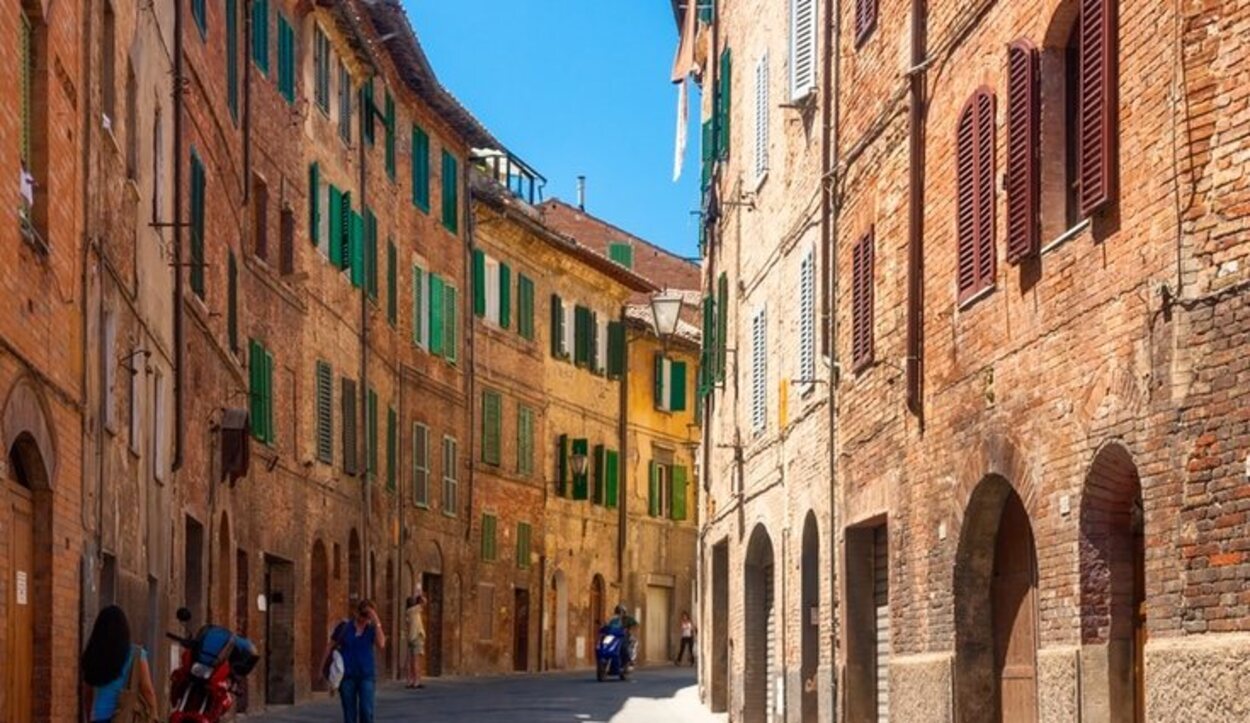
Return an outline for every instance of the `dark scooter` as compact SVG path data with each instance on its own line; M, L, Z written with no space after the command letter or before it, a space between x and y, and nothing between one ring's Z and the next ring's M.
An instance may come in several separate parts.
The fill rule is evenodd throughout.
M226 718L234 706L241 681L253 670L259 659L257 649L251 641L220 626L208 624L201 627L193 638L169 633L165 635L182 647L181 664L170 676L170 695L171 707L169 723L216 723ZM185 626L191 619L191 612L185 608L177 610L177 617Z
M599 629L599 639L596 651L597 662L596 666L597 680L602 682L609 676L618 676L623 681L627 680L633 664L626 662L633 657L629 655L633 644L626 630L619 626L605 625Z

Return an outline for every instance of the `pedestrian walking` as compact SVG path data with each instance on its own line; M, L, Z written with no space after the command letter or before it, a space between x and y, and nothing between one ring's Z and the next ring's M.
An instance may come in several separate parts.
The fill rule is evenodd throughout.
M376 670L374 650L385 650L386 637L373 603L365 598L356 606L353 618L341 620L336 626L331 636L325 655L327 663L334 651L338 651L343 660L344 674L339 686L339 693L344 715L344 723L373 723L374 715L376 680Z
M675 664L680 665L684 654L688 649L691 667L695 665L694 642L694 637L696 629L687 611L682 611L680 618L680 634L681 642L678 655Z
M425 600L421 592L409 597L405 613L408 654L408 676L407 687L413 689L423 688L421 681L421 674L426 636L423 611Z
M93 723L153 721L158 708L157 700L145 649L132 643L129 624L124 612L119 606L111 605L101 610L94 623L88 642L80 660L84 692L83 701L87 720Z

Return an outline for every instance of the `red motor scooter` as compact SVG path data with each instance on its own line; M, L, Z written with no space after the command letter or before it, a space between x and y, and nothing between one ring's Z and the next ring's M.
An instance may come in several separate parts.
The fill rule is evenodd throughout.
M171 706L169 723L216 723L224 719L235 705L239 684L255 667L259 659L255 645L246 638L235 634L223 627L209 624L201 627L194 637L185 637L169 633L165 635L182 646L181 663L170 675L170 696ZM185 608L177 610L177 619L186 625L191 619L191 612Z

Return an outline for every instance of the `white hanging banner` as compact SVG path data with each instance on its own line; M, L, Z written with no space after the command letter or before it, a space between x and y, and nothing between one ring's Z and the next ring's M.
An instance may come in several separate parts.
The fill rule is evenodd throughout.
M684 78L678 85L678 98L677 121L675 152L673 174L673 181L676 182L681 176L687 141L688 115L688 79Z

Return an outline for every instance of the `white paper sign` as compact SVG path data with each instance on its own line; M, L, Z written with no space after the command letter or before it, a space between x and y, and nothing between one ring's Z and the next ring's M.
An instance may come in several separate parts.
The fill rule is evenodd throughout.
M18 570L16 574L16 596L17 604L24 606L28 604L28 594L27 571Z
M261 594L257 596L257 607L258 611L263 612L267 612L267 600L265 594Z

